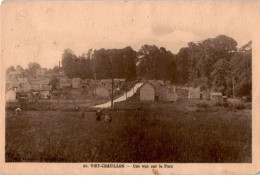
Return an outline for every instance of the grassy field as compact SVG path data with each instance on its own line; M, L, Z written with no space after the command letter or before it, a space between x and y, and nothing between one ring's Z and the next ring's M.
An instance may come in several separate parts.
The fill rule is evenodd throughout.
M85 118L81 118L81 112L51 111L23 111L20 115L15 116L12 110L6 110L6 161L9 162L183 162L181 163L191 162L203 163L220 162L230 163L237 162L251 162L251 128L251 110L247 109L240 109L202 104L173 103L171 104L150 105L147 108L126 110L116 110L112 111L113 122L109 123L95 121L95 113L91 112L87 113ZM182 106L190 106L183 109Z

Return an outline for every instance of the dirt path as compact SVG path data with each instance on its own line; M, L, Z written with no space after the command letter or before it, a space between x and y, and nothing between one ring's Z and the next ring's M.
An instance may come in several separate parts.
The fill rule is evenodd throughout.
M132 88L127 92L128 93L121 96L118 98L114 99L114 103L124 101L128 98L133 96L136 92L142 85L144 83L136 83L133 88ZM101 104L93 106L95 108L106 108L111 107L111 101Z

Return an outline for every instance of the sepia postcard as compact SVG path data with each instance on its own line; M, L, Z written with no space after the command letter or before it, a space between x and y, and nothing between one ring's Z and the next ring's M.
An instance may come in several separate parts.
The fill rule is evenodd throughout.
M0 140L0 174L168 174L259 174L260 168L260 69L260 3L256 1L246 2L238 1L74 1L4 1L1 5L1 31Z

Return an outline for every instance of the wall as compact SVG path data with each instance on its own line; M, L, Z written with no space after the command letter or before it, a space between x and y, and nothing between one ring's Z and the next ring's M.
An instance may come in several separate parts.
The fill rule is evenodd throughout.
M102 87L98 87L96 90L96 95L99 97L109 97L110 93L106 88Z
M140 101L154 101L155 99L155 90L153 86L152 86L148 83L144 84L140 89Z

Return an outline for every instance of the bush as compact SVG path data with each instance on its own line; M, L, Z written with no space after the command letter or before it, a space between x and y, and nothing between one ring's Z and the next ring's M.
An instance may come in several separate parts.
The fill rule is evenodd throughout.
M200 108L206 108L210 106L206 103L199 103L196 105Z
M244 104L234 104L233 107L234 108L238 110L242 110L247 108L246 107Z
M226 107L231 107L233 106L226 102L217 102L213 105L215 106Z

